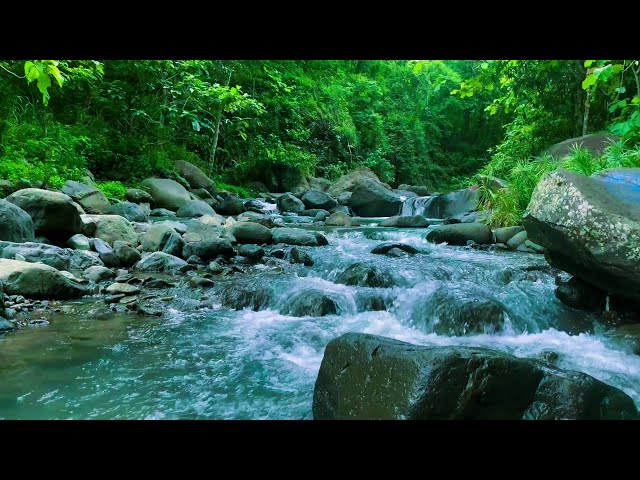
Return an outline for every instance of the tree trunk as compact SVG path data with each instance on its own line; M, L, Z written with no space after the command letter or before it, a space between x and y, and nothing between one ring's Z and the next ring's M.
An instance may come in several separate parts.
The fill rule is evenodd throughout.
M583 127L582 132L582 136L586 135L588 130L589 112L591 96L591 90L588 90L586 96L584 106Z
M208 176L211 177L214 164L218 141L223 107L224 106L220 105L217 114L215 127L212 142L212 146L210 158ZM228 86L230 83L232 72L233 71L229 70L225 86Z
M575 137L579 136L583 129L584 117L583 112L583 108L584 102L583 100L584 92L581 87L577 91L575 105L575 112L574 135Z

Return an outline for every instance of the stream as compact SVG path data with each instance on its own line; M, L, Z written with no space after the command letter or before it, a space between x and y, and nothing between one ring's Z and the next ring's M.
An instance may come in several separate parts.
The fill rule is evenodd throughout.
M553 353L557 367L584 372L624 391L640 406L640 358L625 339L611 334L590 314L570 309L554 298L554 278L559 272L550 268L542 255L514 252L486 251L432 244L423 239L427 229L399 229L366 226L349 228L311 227L324 233L330 246L306 248L316 262L311 268L282 261L250 267L248 275L239 274L218 281L214 288L199 290L182 284L166 291L176 297L162 317L142 317L131 314L102 314L94 307L105 302L91 297L65 303L74 306L76 314L53 314L48 325L29 327L0 337L0 419L311 419L313 388L327 342L346 332L364 332L424 345L465 345L482 346L529 358L544 358ZM508 313L503 331L456 338L429 332L429 322L417 322L429 308L430 295L438 289L461 295L472 294L500 302ZM321 317L295 317L280 313L295 294L313 288L335 297L339 312ZM366 262L388 272L395 285L387 289L336 284L338 275L355 262ZM271 290L263 310L230 310L219 303L220 293L267 287ZM420 250L415 256L392 257L370 254L372 248L384 241L407 243ZM195 308L205 299L207 308Z

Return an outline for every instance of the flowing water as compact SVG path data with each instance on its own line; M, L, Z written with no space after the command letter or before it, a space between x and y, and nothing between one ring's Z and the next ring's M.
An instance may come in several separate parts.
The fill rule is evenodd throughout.
M275 261L274 265L252 267L250 275L236 275L205 291L179 286L167 292L177 296L162 319L98 313L104 302L84 299L71 303L81 313L53 316L50 325L28 328L0 337L0 418L189 419L311 419L313 387L327 342L344 332L365 332L425 345L469 345L490 347L521 357L538 358L552 352L558 353L557 367L582 371L625 391L640 406L640 359L625 342L614 341L591 316L565 307L553 296L555 273L540 255L484 251L427 243L423 238L425 231L367 227L337 229L321 228L331 245L307 249L316 261L312 268ZM424 319L434 292L443 290L453 295L483 297L500 303L508 314L502 332L460 337L432 334L435 319ZM355 287L335 283L341 272L354 262L366 262L386 272L396 285L390 288ZM326 292L337 304L337 314L320 317L296 317L282 314L294 298L312 290ZM396 258L368 253L383 241L405 242L419 249L418 255ZM221 293L239 298L245 290L264 310L231 310L220 306Z
M427 212L431 204L439 196L435 196L414 197L410 197L403 201L400 215L402 216L423 215Z

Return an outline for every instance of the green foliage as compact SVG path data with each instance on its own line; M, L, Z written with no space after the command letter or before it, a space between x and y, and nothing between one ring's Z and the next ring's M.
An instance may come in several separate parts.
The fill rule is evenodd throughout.
M220 191L225 190L238 196L242 198L249 198L257 196L258 192L249 188L228 184L221 181L215 181L216 189Z
M96 181L96 187L100 190L109 198L120 200L125 200L125 196L127 188L122 182L116 181Z

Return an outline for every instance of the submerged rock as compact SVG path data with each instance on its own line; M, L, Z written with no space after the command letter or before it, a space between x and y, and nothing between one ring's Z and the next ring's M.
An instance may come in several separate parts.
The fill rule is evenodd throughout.
M577 277L573 277L566 282L562 282L555 290L555 296L564 304L572 308L583 310L595 310L604 306L606 294L602 290L587 283Z
M394 286L395 282L391 273L385 269L382 269L376 266L362 262L358 262L351 265L338 275L336 282L342 284L350 286L375 287L389 288Z
M437 243L441 243L445 242L451 245L463 246L468 244L469 239L479 244L488 244L492 243L492 232L485 224L479 223L459 223L461 224L440 225L434 228L431 232L427 233L426 240Z
M370 253L375 254L387 254L390 250L394 249L398 249L403 251L409 254L415 254L419 252L417 248L407 244L395 242L385 242L387 243L382 243L373 248Z
M583 373L558 369L545 362L521 358L488 349L456 346L440 347L425 347L377 336L358 333L347 333L333 340L327 345L314 389L313 408L314 419L552 419L638 419L640 416L631 398L621 391Z
M248 279L250 280L236 281L226 283L221 286L220 295L220 300L223 306L237 310L248 308L254 311L267 309L272 300L274 293L268 282L258 282L254 279Z
M346 301L344 297L334 292L324 291L312 288L307 288L292 294L286 301L281 313L297 317L306 316L320 317L326 315L339 314L343 312L342 306Z
M289 260L293 263L303 264L306 266L313 266L314 261L310 254L306 251L300 248L294 247L289 251Z

